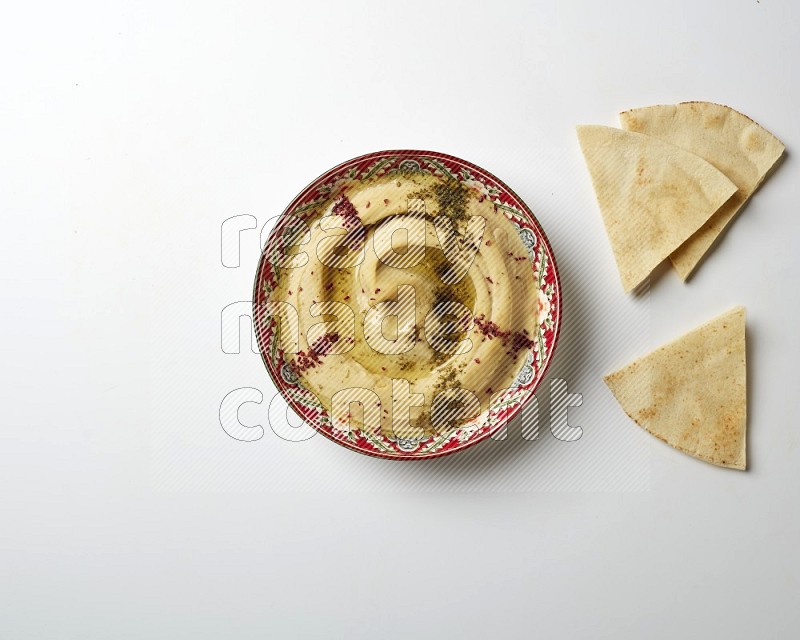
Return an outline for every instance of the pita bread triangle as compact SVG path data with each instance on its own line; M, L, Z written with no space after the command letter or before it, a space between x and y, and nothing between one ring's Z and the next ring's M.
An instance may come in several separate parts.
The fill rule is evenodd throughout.
M633 362L619 371L604 377L604 381L629 417L653 435L675 448L712 464L742 470L746 468L746 374L745 351L745 309L737 307L674 341Z
M732 180L737 187L737 192L694 234L670 255L671 263L684 281L689 277L726 227L762 182L784 152L784 145L768 131L744 115L726 106L708 102L688 102L675 105L659 105L629 110L620 114L621 125L626 130L643 133L677 145L705 159Z
M641 283L654 269L703 225L720 206L736 191L736 187L726 176L700 157L681 148L651 136L597 125L577 126L578 139L590 174L625 292L629 292Z

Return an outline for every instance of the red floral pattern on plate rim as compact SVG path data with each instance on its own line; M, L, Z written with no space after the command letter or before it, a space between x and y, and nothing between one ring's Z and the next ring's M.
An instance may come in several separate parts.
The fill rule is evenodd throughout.
M559 337L561 320L561 287L553 251L543 230L530 209L505 183L478 166L453 156L436 152L409 150L388 150L371 153L346 161L324 173L305 188L291 203L279 217L262 252L255 278L253 300L256 334L262 359L277 389L296 413L317 431L341 445L369 456L397 460L415 460L439 457L463 450L488 438L510 421L533 395L548 369ZM533 370L530 380L517 384L525 395L517 401L502 405L492 413L482 412L479 424L466 438L453 437L455 432L448 433L439 444L424 440L412 450L403 449L401 443L361 432L355 437L344 437L333 429L324 408L303 396L310 393L294 380L287 380L280 370L285 366L283 350L272 339L275 322L261 323L259 308L267 299L277 280L274 267L267 258L291 216L305 218L327 203L338 182L356 179L364 180L385 174L419 170L457 179L473 188L480 188L503 214L520 227L520 234L527 230L533 233L535 240L531 249L531 265L535 273L538 265L541 291L549 290L547 324L540 324L540 346L534 349L527 365ZM536 351L544 352L544 357L537 356Z

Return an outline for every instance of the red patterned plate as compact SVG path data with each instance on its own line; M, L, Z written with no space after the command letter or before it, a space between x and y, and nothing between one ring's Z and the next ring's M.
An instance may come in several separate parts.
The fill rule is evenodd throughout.
M282 396L305 422L332 440L355 451L387 459L428 459L462 450L500 431L533 395L553 357L561 321L561 290L554 256L543 230L526 204L498 178L469 162L434 151L381 151L352 159L326 172L302 191L280 216L265 245L256 274L253 301L257 338L265 366Z

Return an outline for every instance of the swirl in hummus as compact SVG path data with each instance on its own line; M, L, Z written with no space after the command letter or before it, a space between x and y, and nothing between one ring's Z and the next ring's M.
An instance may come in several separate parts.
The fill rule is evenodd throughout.
M314 393L328 413L335 429L378 432L391 439L424 438L455 429L485 412L501 390L511 388L529 353L538 325L539 293L527 250L516 227L479 188L432 175L413 173L340 184L326 202L303 219L297 218L283 227L280 241L266 250L275 252L280 277L269 296L272 317L282 316L280 335L286 360L304 388Z

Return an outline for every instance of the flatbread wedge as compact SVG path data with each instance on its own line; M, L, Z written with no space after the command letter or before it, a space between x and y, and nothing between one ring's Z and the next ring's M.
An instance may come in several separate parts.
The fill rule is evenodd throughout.
M745 308L737 307L674 341L633 362L620 370L604 377L604 381L629 417L653 435L675 448L699 459L716 465L742 470L746 469L746 372L745 349Z
M659 105L629 110L620 114L621 125L624 129L653 136L681 147L707 160L735 183L738 191L706 223L670 256L671 262L682 279L687 280L720 235L763 181L784 152L784 145L772 134L746 116L727 106L708 102L688 102L675 105Z
M638 286L652 271L705 223L736 190L736 186L721 172L701 158L679 147L654 137L604 126L583 125L577 127L578 138L592 181L623 286L626 293Z

